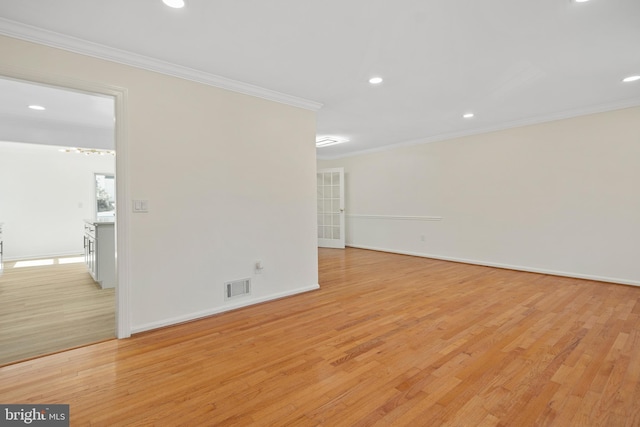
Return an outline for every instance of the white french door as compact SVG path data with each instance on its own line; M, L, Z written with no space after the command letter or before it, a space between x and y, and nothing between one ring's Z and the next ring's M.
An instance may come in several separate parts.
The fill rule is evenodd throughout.
M345 248L345 224L344 201L344 168L331 168L318 170L317 175L317 213L318 247L339 248Z

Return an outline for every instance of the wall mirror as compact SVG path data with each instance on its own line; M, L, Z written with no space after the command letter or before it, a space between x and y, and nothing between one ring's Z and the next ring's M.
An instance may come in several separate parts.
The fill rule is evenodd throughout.
M115 177L113 174L95 173L95 186L96 208L96 219L101 220L115 220Z

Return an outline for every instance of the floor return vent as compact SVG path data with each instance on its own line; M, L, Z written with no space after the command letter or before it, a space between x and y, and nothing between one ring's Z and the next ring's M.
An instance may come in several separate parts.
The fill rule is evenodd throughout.
M251 279L243 279L225 283L225 299L230 299L250 294L251 288Z

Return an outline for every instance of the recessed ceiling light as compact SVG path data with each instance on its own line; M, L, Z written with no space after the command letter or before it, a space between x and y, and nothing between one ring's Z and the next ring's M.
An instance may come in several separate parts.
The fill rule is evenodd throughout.
M640 75L632 75L634 76L629 76L623 79L622 81L625 82L632 82L640 80Z
M183 0L163 0L164 4L170 7L175 8L182 8L186 5L185 4Z
M42 111L46 109L45 107L38 105L29 105L28 108L35 110Z
M343 143L349 141L349 139L344 137L332 136L321 136L316 138L316 147L319 148Z
M578 3L590 1L588 0L574 0L574 2Z
M384 80L380 77L373 77L369 79L369 83L375 85L381 84L383 81Z
M470 113L466 113L462 116L464 117L462 118L469 119L474 117L474 113L468 112Z

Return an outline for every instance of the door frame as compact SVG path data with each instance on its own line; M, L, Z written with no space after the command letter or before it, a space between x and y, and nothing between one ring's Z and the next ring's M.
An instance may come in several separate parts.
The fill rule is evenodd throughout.
M43 73L27 69L0 64L0 77L28 82L39 85L57 87L77 92L84 92L88 94L109 96L114 98L115 116L115 138L116 211L115 231L116 247L116 286L115 290L116 298L116 329L115 334L118 339L131 337L130 280L130 255L129 251L130 243L130 218L127 201L130 200L129 192L129 145L127 139L127 119L126 109L128 93L127 89L95 82L90 82L49 73Z

